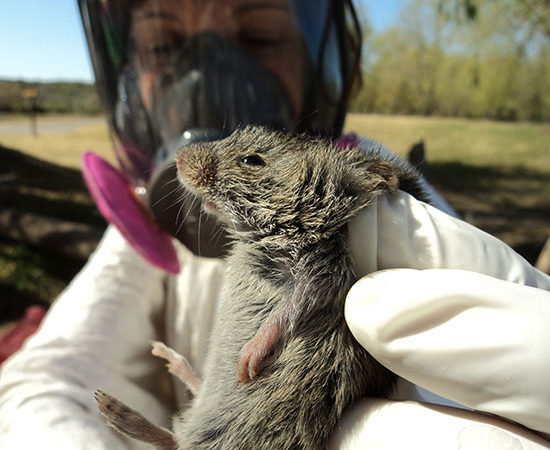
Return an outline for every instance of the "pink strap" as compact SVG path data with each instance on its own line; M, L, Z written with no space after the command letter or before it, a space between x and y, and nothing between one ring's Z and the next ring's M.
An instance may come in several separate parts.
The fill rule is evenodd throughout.
M333 142L339 147L342 148L354 147L358 146L359 142L359 138L357 134L353 132L349 132L347 133L342 135Z

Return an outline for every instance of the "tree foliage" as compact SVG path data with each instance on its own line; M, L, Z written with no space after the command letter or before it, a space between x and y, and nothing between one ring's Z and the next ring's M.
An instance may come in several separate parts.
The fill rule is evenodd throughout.
M33 83L21 81L0 81L0 112L9 113L28 113L32 107L36 112L63 113L96 114L101 112L101 107L95 86L84 83L69 83L65 82L43 83ZM24 92L30 89L37 89L37 95L35 103L24 97Z
M354 102L353 109L363 112L457 116L511 120L550 121L550 0L423 0L412 0L404 7L397 26L378 34L369 32L367 47L370 53L363 66L363 87Z

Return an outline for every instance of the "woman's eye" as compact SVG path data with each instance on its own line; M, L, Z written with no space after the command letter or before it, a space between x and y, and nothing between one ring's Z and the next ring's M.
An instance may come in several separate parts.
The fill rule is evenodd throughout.
M244 156L241 160L241 162L246 165L255 166L265 166L265 162L262 157L257 154L251 154Z
M245 48L260 48L265 47L276 46L281 42L281 38L277 36L273 36L269 34L252 34L248 35L242 36L241 35L240 42Z
M158 40L152 40L147 46L140 51L138 50L138 55L141 66L148 70L160 70L165 66L173 62L179 51L184 41L176 39L160 39Z
M174 43L161 43L163 44L158 44L151 47L149 51L156 56L168 56L174 52L176 48L176 47Z

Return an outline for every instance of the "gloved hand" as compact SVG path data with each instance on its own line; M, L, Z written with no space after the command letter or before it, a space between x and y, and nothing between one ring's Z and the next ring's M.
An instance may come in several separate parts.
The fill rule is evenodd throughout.
M535 269L502 242L462 221L451 217L400 192L397 196L381 199L378 204L364 210L350 225L350 243L358 276L370 274L356 283L349 292L346 304L346 320L354 336L380 362L402 377L439 395L472 409L487 412L518 423L528 428L480 413L421 403L368 399L353 409L343 421L330 448L417 448L427 449L466 448L501 449L550 448L550 442L543 437L550 429L550 277Z

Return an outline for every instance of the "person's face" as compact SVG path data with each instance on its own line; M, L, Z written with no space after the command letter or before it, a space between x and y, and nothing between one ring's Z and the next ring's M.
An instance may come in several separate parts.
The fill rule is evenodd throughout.
M214 32L238 47L254 60L277 76L287 91L293 107L295 117L299 117L303 109L303 97L306 69L306 52L304 43L288 0L145 0L131 12L131 36L135 51L135 62L141 94L146 108L150 109L153 86L156 78L170 62L170 55L191 36L205 32Z

